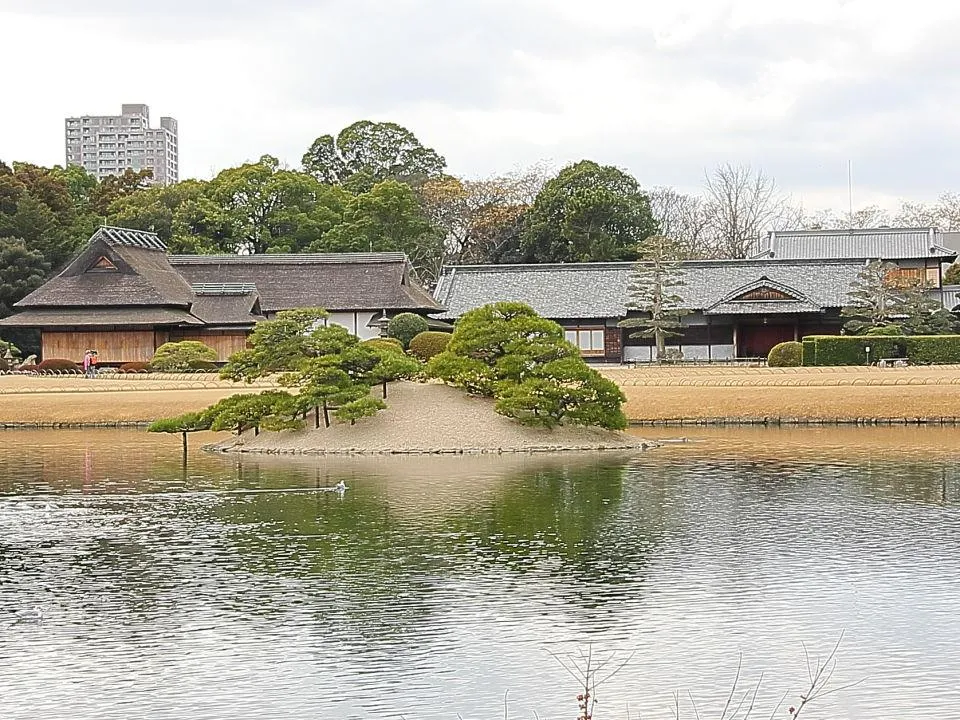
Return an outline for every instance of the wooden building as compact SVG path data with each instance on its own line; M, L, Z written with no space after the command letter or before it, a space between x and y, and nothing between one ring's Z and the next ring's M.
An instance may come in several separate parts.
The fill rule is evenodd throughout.
M435 313L442 308L413 280L411 265L403 253L218 256L170 256L156 234L120 228L102 227L63 271L15 305L18 313L0 321L0 327L36 328L41 331L42 357L81 360L86 349L96 349L103 364L150 360L158 346L169 341L198 340L216 349L221 362L243 347L256 322L273 317L282 310L319 306L330 311L329 322L342 325L361 338L379 336L377 320L402 312Z

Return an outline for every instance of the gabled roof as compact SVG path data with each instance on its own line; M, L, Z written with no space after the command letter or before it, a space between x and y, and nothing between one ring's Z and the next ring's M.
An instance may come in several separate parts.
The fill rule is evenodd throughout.
M436 300L448 309L438 316L444 319L454 319L471 309L493 302L505 300L529 303L539 314L549 318L564 319L623 317L627 315L628 287L634 262L536 265L458 266L445 268L435 291ZM721 260L716 261L688 261L681 264L683 285L676 289L689 310L706 310L727 299L738 297L738 293L762 283L786 289L800 302L791 312L843 307L851 284L863 267L863 260L814 261L802 260ZM744 301L738 305L750 304L751 312L764 312L754 301Z
M429 294L413 281L409 261L404 253L342 253L338 254L285 254L200 256L196 255L176 255L169 258L171 265L193 286L213 284L250 284L256 287L263 311L268 313L304 307L322 307L330 311L377 310L406 310L439 311L440 307Z
M958 252L944 246L944 239L939 231L934 228L878 228L872 229L790 231L772 231L760 243L755 259L870 259L893 260L932 258L954 259Z
M820 312L823 308L800 291L783 283L775 281L765 275L732 291L712 305L703 309L706 314L778 314L808 312ZM748 299L744 297L767 289L780 298Z
M162 243L149 241L153 234L128 231L131 235L120 234L116 228L101 228L94 235L88 245L61 273L14 305L19 308L44 307L137 306L173 306L187 308L194 299L189 285L170 264ZM97 266L104 257L116 270L105 269Z
M223 292L213 292L209 286L202 286L191 308L191 314L210 326L225 325L239 325L252 326L256 322L264 319L256 289L252 286L231 285L225 287ZM238 288L249 288L241 292Z
M123 246L136 247L153 250L166 251L166 246L160 239L158 235L152 232L109 226L101 226L90 239L90 242L101 239L114 246Z

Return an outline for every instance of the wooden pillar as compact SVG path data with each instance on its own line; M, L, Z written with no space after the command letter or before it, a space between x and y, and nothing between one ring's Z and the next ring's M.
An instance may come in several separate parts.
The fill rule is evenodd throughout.
M739 355L739 323L734 321L733 330L733 358L736 359Z
M799 321L799 316L796 316L794 324L794 338L793 338L795 342L800 340L799 327L800 322Z

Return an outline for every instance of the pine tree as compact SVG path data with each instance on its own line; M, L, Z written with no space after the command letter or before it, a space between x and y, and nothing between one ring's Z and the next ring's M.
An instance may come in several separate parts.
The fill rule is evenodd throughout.
M927 294L928 288L921 282L907 280L896 275L896 264L877 260L867 263L853 282L848 293L849 304L841 310L841 316L848 319L844 326L849 332L862 333L872 328L895 324L900 326L905 334L943 334L953 332L956 325L951 314L944 312L940 302Z
M684 300L677 290L684 285L682 268L678 259L679 252L674 242L664 236L654 236L640 244L641 261L634 268L628 288L630 300L626 305L630 309L645 313L647 317L628 318L618 323L621 328L643 328L629 337L654 338L657 349L657 360L662 361L666 355L666 338L680 336L681 318L690 311L683 307Z

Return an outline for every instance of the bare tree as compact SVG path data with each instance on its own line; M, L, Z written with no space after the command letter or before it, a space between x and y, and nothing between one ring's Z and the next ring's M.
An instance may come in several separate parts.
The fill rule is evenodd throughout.
M896 217L897 224L909 227L934 227L943 231L960 230L960 194L949 192L941 195L936 202L931 204L903 201Z
M508 242L516 235L511 231L533 201L548 178L546 167L540 165L502 176L476 180L463 180L449 175L427 181L419 190L421 204L430 220L445 233L443 262L452 264L489 262L496 257L503 244Z
M869 205L854 211L852 215L848 212L837 212L831 209L823 210L804 216L801 224L804 229L817 230L856 229L876 228L891 225L892 221L889 213L885 210L876 205Z
M734 165L727 163L718 166L704 177L707 196L707 208L711 224L717 234L717 245L721 257L740 258L748 257L766 231L798 226L801 219L801 212L790 204L787 196L781 194L774 179L759 170L755 171L748 165Z
M660 186L652 188L647 194L653 215L659 226L661 235L674 241L680 254L677 259L699 259L712 257L716 252L713 229L705 200L700 196L683 194L673 188Z

